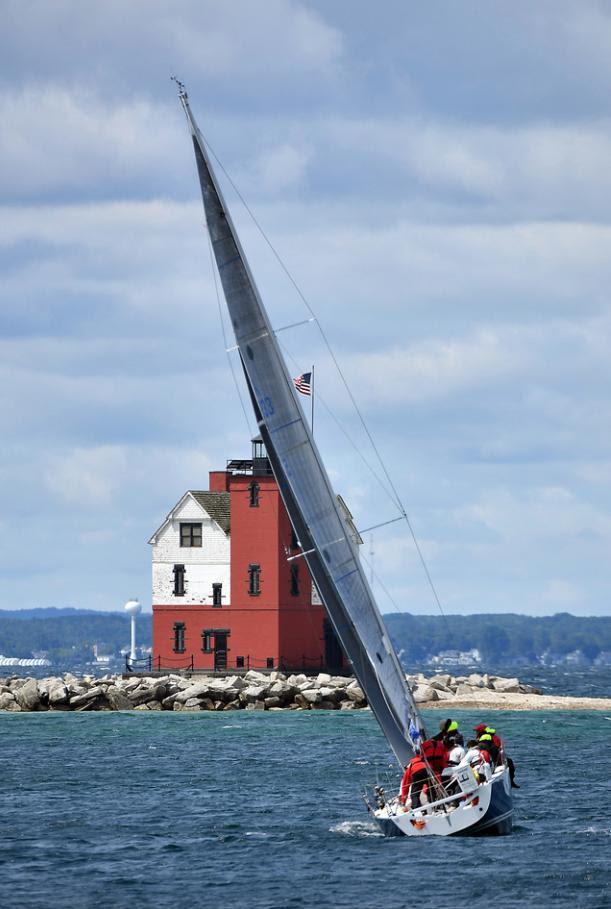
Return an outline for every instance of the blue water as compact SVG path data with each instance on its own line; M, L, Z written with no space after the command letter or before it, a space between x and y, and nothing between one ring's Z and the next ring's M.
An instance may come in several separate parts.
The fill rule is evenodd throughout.
M66 713L0 714L2 761L0 817L0 906L12 909L122 909L206 907L380 909L404 907L573 907L611 906L609 860L611 853L610 759L611 719L600 713L453 713L465 731L483 719L493 722L504 737L517 764L516 829L512 837L493 839L386 839L378 835L360 800L361 786L396 774L385 744L369 711L349 713ZM430 727L436 727L440 714L427 714Z

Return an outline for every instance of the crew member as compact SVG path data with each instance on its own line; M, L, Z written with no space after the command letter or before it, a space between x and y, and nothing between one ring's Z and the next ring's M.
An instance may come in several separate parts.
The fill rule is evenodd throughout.
M406 766L400 789L399 801L401 805L405 805L407 799L409 794L411 801L411 808L414 809L418 807L422 804L427 804L430 779L427 766L421 755L417 753Z

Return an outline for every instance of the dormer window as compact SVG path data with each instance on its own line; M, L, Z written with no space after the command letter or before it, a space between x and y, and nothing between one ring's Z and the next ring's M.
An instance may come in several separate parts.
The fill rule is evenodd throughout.
M180 547L202 547L202 523L184 523L180 522Z
M260 487L257 482L251 482L249 489L249 503L250 507L259 507L259 501Z

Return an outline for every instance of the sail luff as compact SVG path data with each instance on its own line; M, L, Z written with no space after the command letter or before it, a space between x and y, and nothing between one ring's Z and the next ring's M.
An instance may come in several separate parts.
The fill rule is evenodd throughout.
M414 739L413 732L422 728L421 720L360 563L356 544L352 542L290 377L213 171L205 145L190 110L186 93L181 89L181 99L191 130L207 223L213 250L260 430L286 507L304 550L312 550L305 557L333 625L378 721L401 764L409 759Z

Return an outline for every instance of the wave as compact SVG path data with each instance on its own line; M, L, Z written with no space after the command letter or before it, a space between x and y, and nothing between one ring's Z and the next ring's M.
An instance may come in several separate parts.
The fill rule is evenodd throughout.
M329 828L329 832L351 837L382 837L383 835L377 826L373 822L359 821L345 821Z
M594 835L611 836L611 829L602 827L598 827L590 826L590 827L578 830L577 833L583 833L587 835Z

